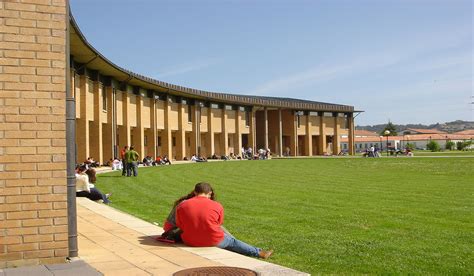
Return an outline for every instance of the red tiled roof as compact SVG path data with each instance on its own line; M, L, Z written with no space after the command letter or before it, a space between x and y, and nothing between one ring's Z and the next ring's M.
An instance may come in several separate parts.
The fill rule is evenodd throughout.
M474 129L468 129L466 130L465 130L453 133L453 134L460 135L474 135Z
M401 136L388 136L388 140L410 141L433 140L469 140L474 139L474 135L469 135L449 134L413 134ZM355 137L355 142L380 142L380 140L384 141L387 139L385 136L379 137L381 136L373 136L369 137ZM341 142L347 142L349 138L341 138Z
M408 128L407 131L416 132L420 134L444 134L448 132L441 131L436 129L422 129Z
M378 136L380 135L375 132L370 131L366 130L355 130L355 136Z

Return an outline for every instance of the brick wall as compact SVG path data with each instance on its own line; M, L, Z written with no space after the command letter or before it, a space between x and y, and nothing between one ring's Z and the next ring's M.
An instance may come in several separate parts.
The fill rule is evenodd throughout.
M68 253L67 230L65 119L65 111L66 21L66 0L0 0L0 268L45 263L63 262Z

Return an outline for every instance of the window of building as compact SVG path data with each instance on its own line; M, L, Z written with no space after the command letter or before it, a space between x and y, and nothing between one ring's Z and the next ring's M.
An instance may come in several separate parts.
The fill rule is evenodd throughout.
M107 95L105 87L102 90L102 105L103 103L102 109L103 111L107 111Z
M299 117L301 117L298 113L297 118L297 127L300 128L301 126L301 118Z
M190 122L191 124L192 120L192 107L191 105L187 105L188 117L188 122Z
M187 139L187 146L190 147L191 145L191 139L189 136Z
M245 124L246 126L250 126L250 113L249 111L245 111Z
M148 145L147 140L147 136L144 136L144 146L147 146Z
M176 145L176 137L172 137L172 146L175 147Z
M347 144L344 144L344 149L347 149Z
M161 147L162 145L161 141L161 137L159 136L158 135L157 141L158 147Z

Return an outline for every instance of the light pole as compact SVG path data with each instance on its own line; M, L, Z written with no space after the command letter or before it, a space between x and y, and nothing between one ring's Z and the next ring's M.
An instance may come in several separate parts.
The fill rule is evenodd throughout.
M383 152L383 147L382 140L383 136L379 136L380 140L380 149L381 155Z
M389 156L388 140L388 135L389 137L390 132L389 130L385 130L384 133L384 134L386 137L386 143L387 157Z

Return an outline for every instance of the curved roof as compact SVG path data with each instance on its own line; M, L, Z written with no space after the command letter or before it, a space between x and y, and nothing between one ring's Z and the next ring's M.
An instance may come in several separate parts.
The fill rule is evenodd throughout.
M79 28L72 14L70 12L70 52L75 62L82 63L90 69L99 71L103 75L112 77L119 81L124 81L131 85L141 87L145 89L164 92L174 95L202 100L219 102L231 104L261 106L273 108L287 108L299 110L326 111L331 112L354 112L353 106L335 104L303 100L298 99L245 95L241 95L225 93L212 92L190 88L172 84L157 80L132 72L117 65L104 56L89 43Z

